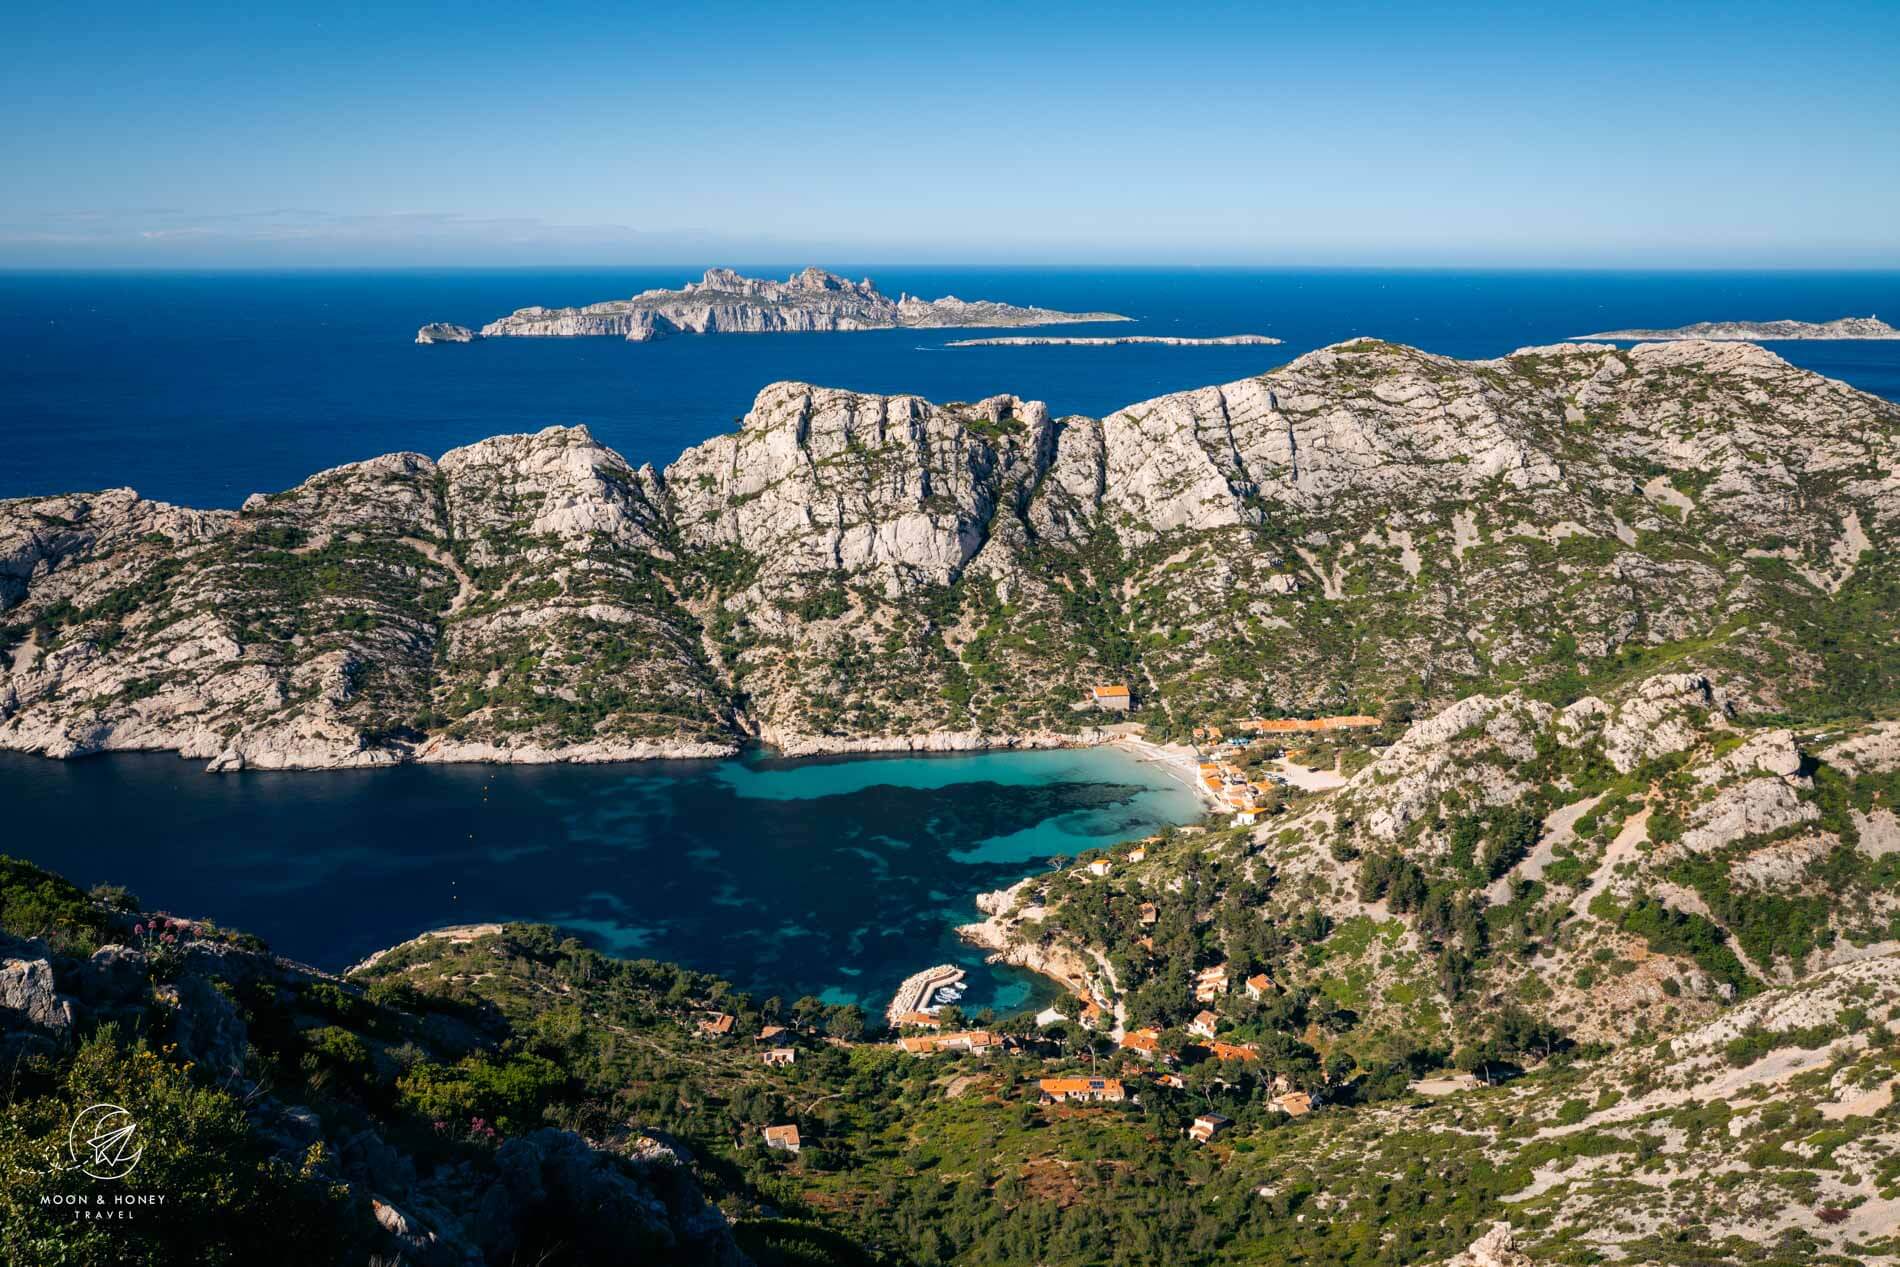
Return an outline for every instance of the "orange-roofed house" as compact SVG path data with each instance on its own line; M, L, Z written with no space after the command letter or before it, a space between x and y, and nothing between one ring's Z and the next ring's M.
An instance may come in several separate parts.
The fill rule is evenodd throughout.
M1154 925L1158 919L1158 908L1154 902L1142 902L1138 908L1138 914L1139 922L1144 925Z
M1193 991L1196 1001L1204 1003L1212 1002L1228 990L1228 970L1226 964L1220 964L1202 970L1195 975Z
M1310 1113L1314 1107L1313 1099L1307 1092L1292 1091L1275 1097L1272 1103L1290 1116L1297 1117Z
M1270 978L1266 974L1262 973L1247 978L1244 985L1245 990L1249 998L1258 1001L1264 999L1269 993L1274 992L1276 988Z
M1211 1038L1215 1035L1218 1018L1214 1013L1204 1009L1193 1018L1188 1028L1190 1032L1202 1037Z
M899 1026L906 1026L930 1029L941 1029L943 1023L940 1017L932 1014L918 1011L900 1013L897 1019Z
M767 1126L763 1131L765 1143L768 1148L790 1152L796 1154L801 1150L800 1134L797 1125Z
M1128 711L1131 706L1131 698L1129 689L1125 683L1097 684L1091 687L1091 701L1094 707L1103 711Z
M1214 1058L1221 1061L1257 1062L1260 1058L1258 1050L1252 1045L1226 1043L1215 1041L1209 1044L1209 1048Z
M698 1027L701 1034L708 1036L721 1037L731 1034L736 1019L731 1014L716 1014L701 1020Z
M1159 1032L1152 1029L1138 1029L1125 1032L1119 1042L1120 1047L1147 1058L1153 1058L1159 1054Z
M899 1049L911 1055L921 1056L950 1051L985 1053L1003 1044L1003 1037L988 1031L958 1031L931 1035L924 1035L900 1038L897 1043Z
M755 1038L755 1042L767 1042L779 1039L788 1032L784 1026L776 1025L764 1025Z
M1310 719L1288 719L1254 720L1244 723L1246 727L1262 734L1310 733L1352 729L1378 728L1381 723L1377 717L1366 715L1341 715Z
M1119 1079L1098 1077L1041 1078L1038 1085L1042 1102L1122 1102L1125 1098L1124 1085Z

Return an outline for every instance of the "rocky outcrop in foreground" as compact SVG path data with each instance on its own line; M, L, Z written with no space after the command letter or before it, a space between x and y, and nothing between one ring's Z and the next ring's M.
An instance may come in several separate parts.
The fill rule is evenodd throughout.
M481 1267L579 1254L579 1262L742 1267L748 1262L720 1210L708 1203L681 1150L631 1130L609 1143L545 1126L500 1137L486 1119L419 1124L379 1101L376 1115L323 1096L370 1068L430 1071L440 1080L490 1060L506 1037L492 1013L431 1011L412 993L398 999L413 1011L383 1006L343 980L273 956L248 939L197 921L80 905L83 900L64 881L0 859L0 897L31 893L91 923L93 936L22 939L0 932L0 1053L9 1068L44 1072L71 1062L95 1068L116 1038L138 1036L202 1077L188 1122L154 1116L163 1110L127 1098L151 1174L207 1141L166 1135L201 1130L234 1103L232 1131L212 1141L222 1149L212 1162L283 1218L291 1191L322 1214L319 1235L366 1255L331 1259L433 1267ZM149 1218L124 1230L127 1256L153 1262L131 1248L152 1239L233 1247L255 1242L271 1213L239 1208L219 1219L197 1209L185 1226ZM84 1180L37 1166L11 1174L18 1216L46 1221L48 1199L69 1202ZM15 1092L7 1108L8 1149L38 1120ZM278 1062L295 1059L301 1043L311 1081L286 1088ZM149 1050L139 1071L139 1096L164 1080ZM35 1249L52 1256L65 1233L43 1225ZM308 1246L287 1247L287 1262L315 1261ZM96 1185L101 1206L116 1201L114 1182ZM63 1133L66 1108L46 1119Z
M127 748L170 749L223 769L361 766L407 761L586 761L723 755L756 737L800 753L1073 742L1093 719L1078 709L1094 682L1133 682L1142 714L1188 724L1270 710L1366 711L1397 697L1436 707L1481 690L1518 688L1559 701L1591 693L1614 705L1643 678L1671 670L1706 674L1745 712L1864 714L1897 689L1900 408L1745 344L1559 345L1471 363L1360 339L1312 353L1257 378L1160 397L1099 418L1054 418L1042 404L1006 396L960 405L779 382L762 390L740 428L690 449L665 469L631 465L579 427L497 437L440 456L398 453L334 469L231 511L176 508L120 490L0 502L0 747L63 756Z
M952 296L930 301L904 294L892 301L868 279L856 282L810 267L783 282L744 277L730 269L716 268L678 290L648 290L628 299L567 308L528 307L483 326L480 336L619 336L631 341L648 341L674 334L854 331L906 327L1015 327L1070 323L1124 321L1127 317L1107 312L1074 313L988 301L965 301Z
M1586 339L1651 340L1771 341L1784 340L1879 340L1900 339L1900 330L1871 315L1865 318L1846 317L1820 323L1785 320L1758 322L1704 322L1671 329L1629 329L1577 336Z

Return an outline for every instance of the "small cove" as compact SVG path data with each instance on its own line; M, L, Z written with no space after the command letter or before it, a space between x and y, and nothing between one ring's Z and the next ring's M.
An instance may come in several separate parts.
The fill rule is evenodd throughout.
M0 850L57 870L80 884L123 883L150 908L206 918L263 936L280 953L333 970L433 926L495 920L554 922L610 954L663 959L719 974L757 995L815 995L880 1011L901 978L930 963L955 961L971 971L965 1007L1012 1009L1046 998L1052 986L1017 969L990 966L952 930L978 917L972 898L1040 868L1047 859L1140 836L1200 816L1196 797L1156 767L1110 748L1035 752L568 766L428 766L365 771L210 773L167 754L117 754L67 762L0 753L0 794L11 828Z

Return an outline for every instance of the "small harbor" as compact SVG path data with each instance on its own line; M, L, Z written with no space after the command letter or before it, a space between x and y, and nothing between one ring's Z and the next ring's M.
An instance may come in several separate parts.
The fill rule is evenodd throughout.
M966 976L966 970L953 964L940 964L913 974L900 985L887 1008L886 1020L894 1029L904 1015L926 1012L939 994L945 995L948 1002L961 997L960 984Z

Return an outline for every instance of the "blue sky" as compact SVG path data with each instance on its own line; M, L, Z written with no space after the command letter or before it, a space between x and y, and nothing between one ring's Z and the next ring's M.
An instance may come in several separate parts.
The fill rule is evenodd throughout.
M0 42L0 266L512 264L835 258L869 262L1900 266L1900 3L1203 7L1184 15L1158 5L541 5L516 3L440 5L18 5Z

